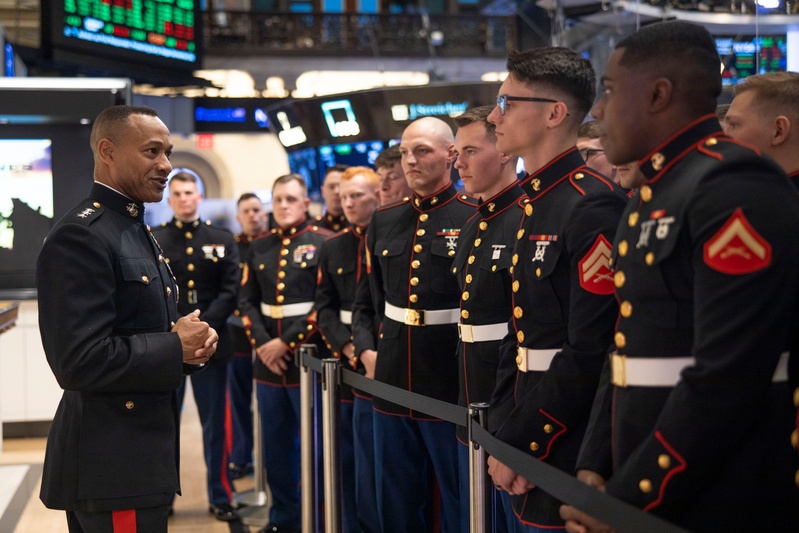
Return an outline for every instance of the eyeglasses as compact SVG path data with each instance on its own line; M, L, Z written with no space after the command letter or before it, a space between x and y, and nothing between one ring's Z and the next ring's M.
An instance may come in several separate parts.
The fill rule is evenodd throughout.
M508 101L524 101L535 102L552 103L556 103L559 101L550 99L533 97L521 97L513 96L501 95L497 97L496 103L500 110L500 114L504 116L506 112L506 106Z
M587 162L589 158L593 157L595 155L606 152L604 149L595 149L585 148L583 149L579 149L579 152L583 159L583 160Z

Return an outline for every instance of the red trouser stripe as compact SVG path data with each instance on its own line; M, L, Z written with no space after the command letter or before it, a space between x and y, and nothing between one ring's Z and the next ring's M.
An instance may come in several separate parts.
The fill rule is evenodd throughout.
M121 511L112 511L113 527L113 533L137 533L136 520L136 510L123 510Z

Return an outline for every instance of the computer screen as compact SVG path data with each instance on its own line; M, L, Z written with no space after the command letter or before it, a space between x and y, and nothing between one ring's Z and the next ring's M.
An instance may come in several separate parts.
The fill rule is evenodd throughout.
M772 72L785 71L787 67L787 38L785 34L780 35L752 36L716 36L715 41L717 49L723 65L722 80L724 85L732 85L751 75Z

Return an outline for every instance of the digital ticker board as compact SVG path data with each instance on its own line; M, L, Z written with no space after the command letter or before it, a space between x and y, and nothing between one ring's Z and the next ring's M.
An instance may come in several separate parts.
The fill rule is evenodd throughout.
M56 51L60 49L78 53L98 54L106 59L116 59L135 62L141 65L171 69L175 67L189 72L200 67L200 48L202 23L198 0L54 0L55 9L46 16L43 12L43 37Z

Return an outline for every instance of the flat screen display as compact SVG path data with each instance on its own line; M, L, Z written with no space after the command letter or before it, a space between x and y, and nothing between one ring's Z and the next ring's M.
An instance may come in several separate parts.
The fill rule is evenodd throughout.
M783 71L787 69L787 36L783 35L723 37L719 36L715 37L716 46L723 65L722 80L724 85L732 85L751 75Z
M323 176L327 168L337 164L344 164L350 166L361 166L374 167L375 158L384 150L385 144L381 141L375 140L373 141L363 141L331 145L324 145L319 147L319 156L321 164L321 173Z
M42 9L42 42L54 51L62 50L87 54L89 59L99 56L116 61L132 61L139 65L179 70L190 72L200 67L201 30L202 24L199 0L53 0L51 9Z
M321 196L321 178L317 150L314 148L307 148L287 153L290 171L303 177L308 188L309 197L313 200L318 200Z

